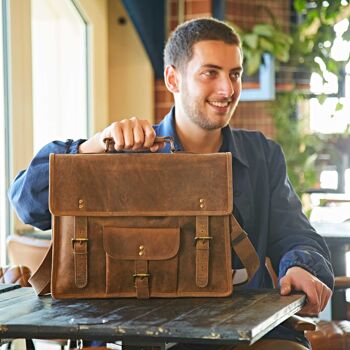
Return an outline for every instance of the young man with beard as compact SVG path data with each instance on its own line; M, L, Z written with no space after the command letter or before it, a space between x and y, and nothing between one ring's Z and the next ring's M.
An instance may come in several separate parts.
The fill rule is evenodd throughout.
M235 204L234 214L242 226L248 233L262 263L260 269L247 287L258 288L271 287L271 281L263 263L268 255L279 277L281 295L287 295L293 290L303 291L307 296L307 301L301 313L305 315L315 315L324 309L332 293L333 277L328 250L322 238L315 231L302 213L300 202L287 177L284 156L279 146L258 132L230 129L229 122L239 101L242 85L242 51L239 38L233 30L222 22L211 19L197 19L182 24L170 36L164 51L164 77L167 88L174 95L175 105L160 124L152 127L148 121L133 118L115 122L88 140L54 142L44 147L33 160L28 169L19 174L10 188L9 195L18 215L25 222L42 229L49 229L51 225L48 203L48 153L91 153L104 152L103 138L110 137L114 139L116 150L131 150L149 149L153 152L169 152L169 146L154 144L155 136L174 136L176 149L199 153L232 152L234 175L233 185ZM306 349L309 345L303 335L280 325L249 349ZM201 345L178 344L175 349L197 349L216 348ZM234 268L240 267L238 262L234 261ZM244 345L234 349L247 349Z

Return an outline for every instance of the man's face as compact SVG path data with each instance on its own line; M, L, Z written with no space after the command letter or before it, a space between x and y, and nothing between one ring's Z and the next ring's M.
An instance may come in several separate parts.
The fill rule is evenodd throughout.
M193 55L191 59L180 71L180 80L178 100L180 104L176 106L181 108L184 115L194 123L204 129L208 130L212 130L224 127L228 124L236 108L241 92L242 58L240 49L235 45L227 44L221 41L202 41L195 44L192 48Z

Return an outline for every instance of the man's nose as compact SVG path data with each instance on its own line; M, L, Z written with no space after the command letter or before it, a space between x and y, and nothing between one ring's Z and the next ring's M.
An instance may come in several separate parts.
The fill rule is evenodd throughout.
M234 86L232 81L230 77L228 76L223 76L220 78L218 90L219 95L221 95L227 97L231 97L234 93Z

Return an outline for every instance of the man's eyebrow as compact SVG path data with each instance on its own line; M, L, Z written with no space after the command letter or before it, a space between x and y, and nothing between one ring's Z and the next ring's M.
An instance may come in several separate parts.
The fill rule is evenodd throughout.
M205 68L211 68L221 70L222 68L223 67L213 64L203 64L202 67ZM229 70L231 71L241 71L239 72L243 71L243 67L241 66L237 66L239 67L235 67L231 69Z

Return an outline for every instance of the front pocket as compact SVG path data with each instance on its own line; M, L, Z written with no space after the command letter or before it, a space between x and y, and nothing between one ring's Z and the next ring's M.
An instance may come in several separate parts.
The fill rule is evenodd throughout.
M103 226L103 244L106 256L106 293L112 296L135 296L136 294L134 279L134 275L143 274L149 275L148 280L148 285L150 294L155 295L159 293L176 293L177 289L178 259L178 255L180 243L180 228L124 228L109 226ZM141 265L143 271L139 270Z

